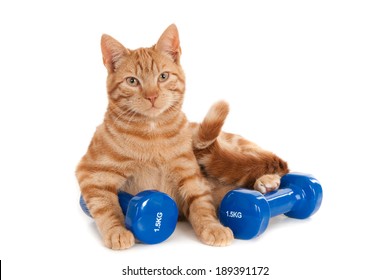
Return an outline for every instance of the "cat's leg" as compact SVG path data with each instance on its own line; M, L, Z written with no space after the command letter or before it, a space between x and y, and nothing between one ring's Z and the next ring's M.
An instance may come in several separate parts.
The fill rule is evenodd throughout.
M262 176L256 180L255 184L253 185L253 189L257 190L264 194L265 193L275 190L279 187L281 177L277 174L268 174ZM215 207L218 208L222 200L229 191L233 190L238 188L238 186L233 184L234 185L230 185L222 184L220 181L213 178L207 178L208 183L212 186L212 194Z
M176 178L178 189L180 210L191 224L198 238L204 243L208 245L219 246L225 246L231 244L234 238L232 231L228 228L221 225L217 217L216 208L213 199L210 186L202 176L198 166L194 157L191 161L183 159L178 161L180 165L175 166L171 175Z
M119 188L126 181L127 177L119 171L101 164L85 161L81 161L77 169L76 174L80 185L81 193L86 203L90 213L94 219L105 244L108 248L117 249L125 249L131 247L135 242L133 234L124 227L124 217L120 206L118 200L117 192Z
M276 190L279 188L281 176L287 173L288 171L287 163L274 154L261 148L254 143L238 135L233 136L237 138L236 143L236 149L241 152L242 155L250 157L255 156L262 160L266 167L260 167L263 171L261 174L255 173L256 180L253 185L254 189L259 191L264 194L268 192Z
M224 133L211 145L207 149L199 150L194 150L198 161L206 177L217 179L222 185L253 188L264 193L275 190L279 187L281 177L290 171L286 162L274 154L265 150L237 135Z
M182 184L181 188L191 190L187 195L185 205L186 211L185 215L191 224L198 238L205 244L215 246L225 246L231 244L234 238L231 230L228 228L221 225L217 217L216 210L210 190L202 177L198 176L197 177L185 179Z

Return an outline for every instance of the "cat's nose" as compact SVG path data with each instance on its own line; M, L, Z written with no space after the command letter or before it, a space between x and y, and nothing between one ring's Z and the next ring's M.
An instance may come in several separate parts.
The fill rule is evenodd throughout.
M154 95L144 97L147 99L152 103L153 106L155 102L155 101L158 97L158 94L154 94Z

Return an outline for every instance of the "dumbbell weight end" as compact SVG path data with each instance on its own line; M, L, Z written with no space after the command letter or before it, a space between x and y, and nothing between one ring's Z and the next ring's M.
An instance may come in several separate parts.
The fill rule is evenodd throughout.
M222 224L229 227L233 232L235 238L247 240L258 236L264 232L268 225L271 211L268 203L263 195L259 192L254 190L239 188L239 189L228 192L222 201L219 210L219 218Z
M118 200L125 218L125 225L134 235L137 239L143 243L150 244L155 244L165 241L174 231L176 226L178 215L178 210L176 204L173 199L166 194L152 190L147 190L133 196L125 192L118 192ZM82 209L87 215L92 217L82 196L80 196L80 205Z
M321 185L318 180L309 174L299 173L288 173L281 178L281 182L280 187L283 191L288 192L291 197L291 209L288 211L281 210L283 211L280 213L271 213L271 217L281 214L283 214L289 217L299 219L305 219L317 212L321 205L322 201L323 193ZM271 209L277 210L277 207L273 207L273 201L275 200L270 197L274 194L273 193L267 194L265 196L269 204Z

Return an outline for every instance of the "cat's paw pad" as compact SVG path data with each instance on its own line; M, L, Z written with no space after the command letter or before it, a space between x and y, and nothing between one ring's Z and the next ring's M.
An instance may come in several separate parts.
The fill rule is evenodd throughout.
M128 230L125 228L121 226L117 226L110 229L106 235L105 233L104 239L104 243L106 247L116 250L126 249L129 248L134 245L135 241L134 235Z
M204 228L201 232L199 237L202 242L208 245L215 246L226 246L231 244L234 238L233 233L230 228L222 226L220 223L216 222L215 223L211 223Z
M259 191L264 194L268 192L276 190L279 188L280 182L281 177L279 175L275 174L266 174L268 175L264 175L257 179L254 185L254 189Z

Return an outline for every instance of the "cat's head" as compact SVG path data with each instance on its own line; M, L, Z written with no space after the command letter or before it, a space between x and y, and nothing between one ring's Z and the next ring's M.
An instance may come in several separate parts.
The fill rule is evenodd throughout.
M148 117L155 118L166 112L172 112L180 110L182 104L185 87L185 77L182 69L180 65L180 58L181 52L178 31L175 25L171 24L163 33L156 44L149 48L141 48L133 50L127 49L120 43L109 35L103 35L101 39L101 46L103 57L103 62L108 71L107 84L107 89L109 98L110 106L129 114L134 113Z

